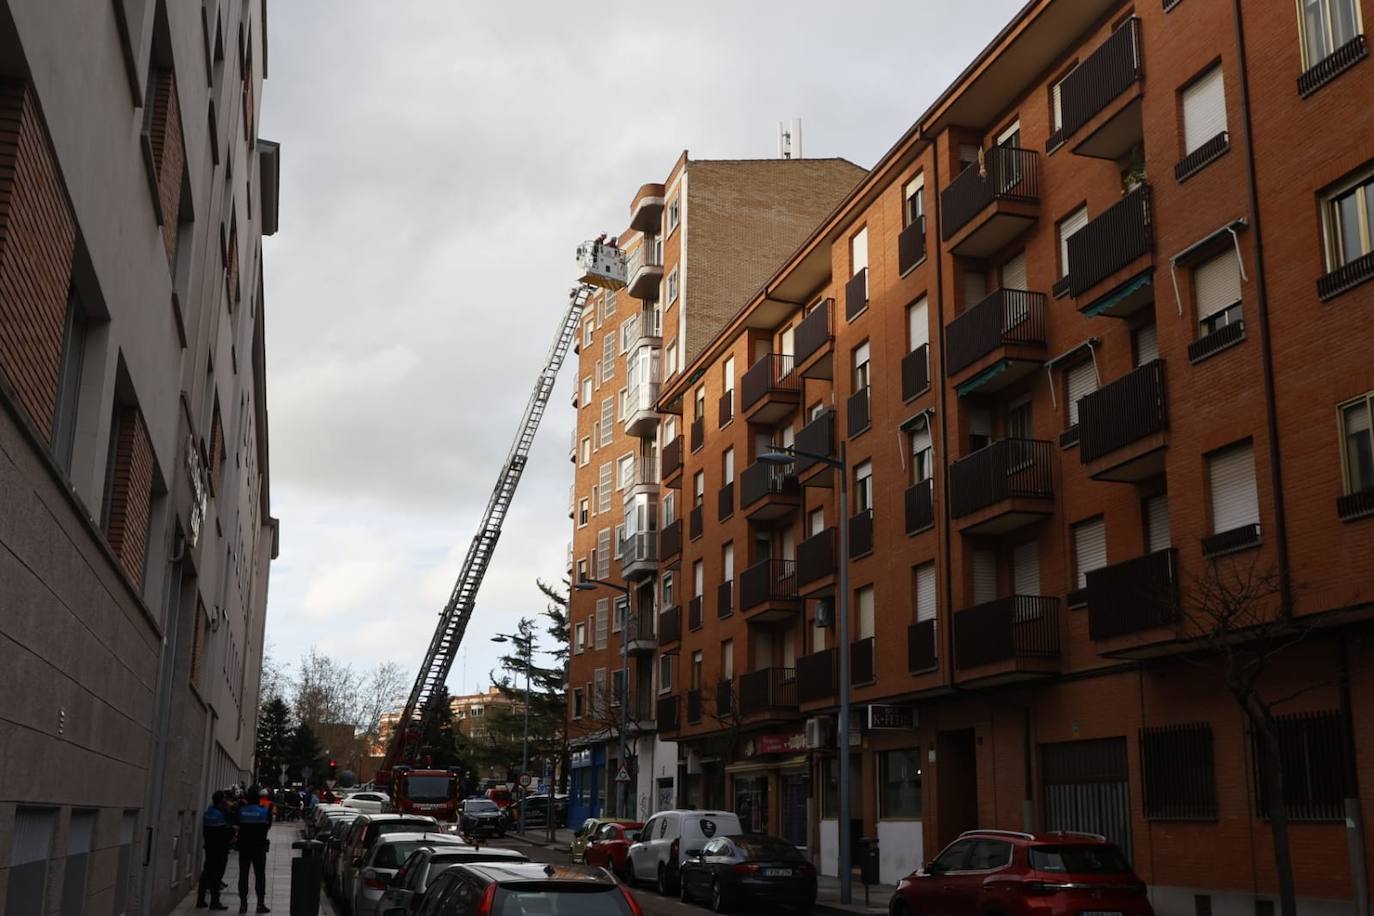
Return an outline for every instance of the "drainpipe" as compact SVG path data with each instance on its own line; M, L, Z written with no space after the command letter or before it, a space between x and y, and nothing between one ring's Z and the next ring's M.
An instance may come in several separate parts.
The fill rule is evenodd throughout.
M1277 532L1276 546L1282 616L1287 620L1292 618L1292 591L1278 433L1278 424L1272 347L1269 321L1264 251L1253 139L1247 57L1241 0L1234 0L1234 10L1240 79L1250 209L1254 222L1255 278L1264 382L1270 470L1270 483L1274 498L1274 509Z
M1345 766L1346 796L1344 800L1345 822L1355 912L1361 916L1369 913L1370 900L1368 877L1366 866L1366 847L1359 794L1359 778L1354 740L1355 731L1350 687L1349 642L1344 639L1337 639L1339 655L1338 686L1339 708L1345 731Z
M952 594L952 547L951 524L949 515L950 499L949 472L952 462L949 450L948 426L952 419L947 407L947 385L942 377L939 388L940 430L942 465L941 481L944 511L941 520L943 531L944 561L944 588L947 625L941 628L945 647L945 680L948 687L957 689L954 679L953 615ZM945 295L942 272L944 252L938 241L938 234L942 219L940 208L940 153L938 141L932 141L931 145L934 150L933 163L932 206L935 217L932 235L936 237L936 287L939 292L940 331L937 341L941 374L945 376Z

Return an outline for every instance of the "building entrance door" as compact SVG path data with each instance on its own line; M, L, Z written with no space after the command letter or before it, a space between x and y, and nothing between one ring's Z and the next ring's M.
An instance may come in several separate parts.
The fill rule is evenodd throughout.
M975 733L971 728L937 734L936 775L938 805L937 820L941 847L949 844L963 832L978 828L978 814L976 748Z
M1043 788L1045 830L1079 831L1100 834L1118 846L1129 861L1133 861L1131 842L1131 812L1129 795L1127 746L1125 737L1053 743L1041 745L1041 768Z
M739 818L743 829L747 833L768 833L768 777L762 774L755 776L735 776L735 811Z
M780 779L781 806L780 815L780 835L795 846L807 846L807 804L809 796L809 779L805 773L784 775Z

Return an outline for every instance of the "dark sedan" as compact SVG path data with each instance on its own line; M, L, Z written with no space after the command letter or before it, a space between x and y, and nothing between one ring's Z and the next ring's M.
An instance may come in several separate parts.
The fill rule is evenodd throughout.
M706 843L699 854L690 854L681 867L680 895L684 901L706 900L716 912L725 912L735 905L752 901L788 905L802 912L810 912L816 898L817 882L815 869L792 844L780 838L759 834L748 834L717 837Z
M503 837L510 824L506 814L495 802L485 799L468 799L462 802L460 817L460 829L463 834L470 837L477 837L485 835Z

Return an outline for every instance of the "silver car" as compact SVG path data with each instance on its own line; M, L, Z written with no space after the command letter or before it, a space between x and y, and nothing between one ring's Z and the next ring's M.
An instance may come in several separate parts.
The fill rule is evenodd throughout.
M529 860L523 853L509 849L483 847L442 845L444 846L422 847L413 852L393 878L391 884L384 893L377 909L377 916L412 916L424 901L429 887L440 873L457 864L479 862L524 862Z

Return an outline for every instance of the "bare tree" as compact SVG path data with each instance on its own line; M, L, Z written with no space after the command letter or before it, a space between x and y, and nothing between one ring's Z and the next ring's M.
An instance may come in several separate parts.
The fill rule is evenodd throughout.
M273 648L270 641L264 648L260 674L259 702L263 705L275 700L285 700L292 687L289 676L273 652Z
M362 692L358 707L359 716L355 727L374 744L379 736L381 717L404 702L410 679L402 667L394 661L387 661L380 664L368 674L362 686Z
M312 647L309 653L301 658L294 687L293 703L298 721L313 726L320 724L355 723L359 720L360 679L350 666L336 660Z

